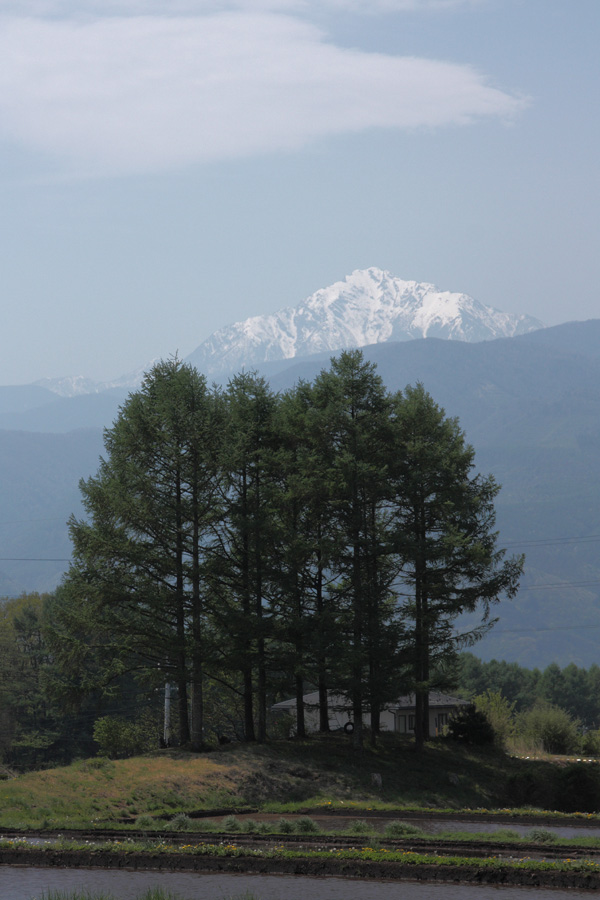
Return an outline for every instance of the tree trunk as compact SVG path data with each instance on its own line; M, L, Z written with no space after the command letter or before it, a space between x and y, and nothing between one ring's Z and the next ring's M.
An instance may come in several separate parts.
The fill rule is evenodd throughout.
M204 748L203 683L202 613L203 614L200 586L199 531L199 502L197 478L197 460L194 460L195 472L192 493L193 515L192 552L192 690L191 739L192 751L199 752Z
M319 732L324 733L330 732L328 708L327 683L327 658L323 644L324 637L323 628L324 607L323 586L323 571L321 545L322 536L320 521L318 526L317 573L316 598L317 620L319 626L317 658L319 705Z
M251 603L250 596L249 571L249 539L247 529L244 529L243 540L243 550L241 563L242 567L242 602L244 617L247 627L242 636L243 648L242 654L243 660L242 674L243 678L244 712L244 733L246 741L254 741L256 738L254 726L252 659ZM246 516L248 515L247 494L247 478L245 469L242 476L242 498L243 508Z
M181 477L178 465L176 475L176 573L177 623L177 645L178 667L177 678L178 694L179 730L179 742L182 746L188 744L190 739L187 681L188 680L186 650L186 637L184 595L183 552L183 535L182 514Z
M305 720L305 713L303 696L304 690L304 683L301 675L297 674L295 679L296 697L296 733L297 737L302 739L306 737Z
M266 740L267 732L266 718L267 704L266 698L267 686L266 660L263 615L263 601L262 548L260 519L261 513L261 487L260 472L256 472L256 501L254 513L255 525L254 543L255 577L256 590L255 599L255 613L257 624L257 668L258 728L257 735L258 741L262 743Z

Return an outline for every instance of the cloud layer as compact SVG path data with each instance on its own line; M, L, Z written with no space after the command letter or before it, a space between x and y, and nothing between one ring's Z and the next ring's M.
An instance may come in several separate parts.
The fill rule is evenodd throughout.
M46 153L82 173L119 173L159 171L195 163L303 147L315 139L373 128L409 129L464 124L486 116L512 117L524 102L488 84L483 76L468 66L416 58L404 58L336 47L315 27L295 16L239 10L194 16L129 15L82 20L14 17L0 18L0 139Z
M331 7L337 11L365 13L438 10L477 5L486 0L3 0L1 13L19 16L46 16L127 15L196 15L206 13L218 13L230 10L244 10L248 12L283 11L310 14L311 10Z

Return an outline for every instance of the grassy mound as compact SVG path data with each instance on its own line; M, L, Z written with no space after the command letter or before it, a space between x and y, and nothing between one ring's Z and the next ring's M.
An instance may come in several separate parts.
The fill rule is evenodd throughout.
M391 738L382 742L378 749L354 753L346 736L337 735L300 742L281 741L262 745L235 745L199 755L178 751L158 751L144 756L115 761L99 758L78 762L66 767L34 772L0 783L0 827L71 827L113 824L145 815L170 818L180 812L231 810L254 807L273 812L290 812L309 807L334 807L342 809L380 807L399 809L414 806L443 809L486 808L508 805L505 786L516 781L534 765L549 767L549 763L540 764L508 758L494 748L474 749L443 741L430 742L422 755L416 754L410 741ZM547 778L541 770L536 777Z

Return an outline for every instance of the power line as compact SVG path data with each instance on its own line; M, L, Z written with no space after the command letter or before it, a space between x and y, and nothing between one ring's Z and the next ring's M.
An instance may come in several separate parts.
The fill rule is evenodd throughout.
M62 517L54 517L34 518L26 520L10 520L0 521L0 526L8 525L21 524L28 524L40 522L47 522L60 521L66 523L66 519Z
M70 562L73 560L70 558L28 558L6 557L0 557L0 561L22 561L31 562L35 561L37 562L41 561L46 562Z
M588 581L566 582L558 582L520 587L518 592L537 590L562 588L587 587L600 585L600 580L592 580Z
M583 628L587 630L592 629L600 628L600 623L594 624L571 625L553 626L546 626L530 628L516 629L493 629L492 635L509 634L515 634L534 633L560 631L580 629Z
M540 547L556 545L576 544L595 543L600 542L600 535L589 535L591 536L577 537L554 538L540 539L535 539L503 542L505 547Z

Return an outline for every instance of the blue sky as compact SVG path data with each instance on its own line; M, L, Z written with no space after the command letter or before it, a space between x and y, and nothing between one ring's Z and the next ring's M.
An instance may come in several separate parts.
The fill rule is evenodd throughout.
M220 0L3 0L0 24L0 263L3 315L0 385L79 373L98 379L117 377L155 357L189 353L214 330L233 321L291 305L355 269L376 265L406 279L429 281L508 311L530 313L549 324L600 316L599 189L598 160L600 3L586 0Z

